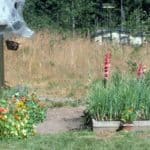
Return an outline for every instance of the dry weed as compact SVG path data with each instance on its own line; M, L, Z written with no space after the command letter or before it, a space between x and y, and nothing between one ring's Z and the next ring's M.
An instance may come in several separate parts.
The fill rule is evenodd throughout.
M71 96L80 97L85 94L88 84L93 80L98 78L102 78L103 74L103 58L106 51L108 50L112 52L112 68L118 68L124 72L129 71L129 67L132 67L132 63L130 64L127 62L139 63L141 62L146 64L147 68L150 68L150 64L149 60L150 58L150 54L148 51L148 45L146 45L140 49L127 46L122 46L105 43L101 46L91 40L78 37L70 38L63 38L63 36L46 31L44 32L38 32L33 39L28 40L21 38L16 40L21 44L19 51L11 51L5 50L5 79L9 85L13 86L19 84L27 84L33 87L38 89L43 94L49 94L55 96Z

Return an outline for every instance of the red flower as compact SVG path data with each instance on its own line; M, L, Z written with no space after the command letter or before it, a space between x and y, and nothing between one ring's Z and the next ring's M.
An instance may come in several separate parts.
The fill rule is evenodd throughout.
M108 80L110 73L111 59L111 53L109 52L105 54L104 63L104 79Z
M146 69L146 67L141 64L139 64L137 71L137 77L140 78L144 76Z

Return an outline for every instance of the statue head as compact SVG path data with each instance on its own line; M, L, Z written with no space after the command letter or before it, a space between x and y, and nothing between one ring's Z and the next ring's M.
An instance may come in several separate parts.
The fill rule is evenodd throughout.
M25 0L0 0L0 32L2 33L7 32L11 32L18 35L25 37L30 37L32 36L34 32L30 29L27 26L23 18L23 9L25 2Z

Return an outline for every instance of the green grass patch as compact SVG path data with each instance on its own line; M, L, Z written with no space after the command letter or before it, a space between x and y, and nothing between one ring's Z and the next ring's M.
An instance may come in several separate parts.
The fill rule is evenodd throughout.
M13 139L9 140L4 140L0 141L0 150L148 150L150 146L150 142L149 133L142 133L144 132L138 133L115 133L117 134L110 136L112 137L105 137L97 136L93 133L91 132L87 132L83 131L85 132L72 132L54 135L42 135L44 136L39 135L34 137L22 140L17 140Z

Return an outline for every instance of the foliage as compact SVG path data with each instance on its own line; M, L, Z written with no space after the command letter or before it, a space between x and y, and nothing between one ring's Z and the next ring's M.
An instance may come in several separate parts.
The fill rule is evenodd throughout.
M3 97L5 99L14 98L12 97L20 98L25 96L29 94L29 92L30 88L26 86L17 85L17 86L9 88L3 89L1 90L2 94L1 97Z
M45 28L50 28L60 30L58 31L64 30L62 31L69 30L73 32L76 31L88 32L91 30L96 29L100 27L105 28L111 28L118 27L118 24L121 25L120 9L121 5L120 1L116 0L111 1L97 0L73 0L75 1L67 0L27 0L26 3L25 11L24 12L26 21L33 27L38 29ZM131 28L135 27L137 30L142 24L142 28L147 29L148 27L148 21L149 7L149 2L147 1L137 1L123 0L123 5L125 17L125 18L123 23L126 28L132 27ZM112 3L115 7L115 9L103 9L103 3L107 3L106 2Z
M123 76L120 74L115 74L110 82L107 83L107 88L103 87L103 82L99 81L96 82L91 85L91 87L90 91L88 95L88 102L87 109L91 116L96 119L99 120L121 120L124 122L131 122L135 120L145 120L150 119L150 87L146 85L148 84L146 79L135 79L131 77L127 77Z
M38 123L43 121L45 117L46 113L46 109L45 104L38 100L36 96L34 94L30 96L18 97L14 97L7 100L5 99L1 99L0 102L0 138L9 137L15 137L24 138L28 136L36 134L35 133L35 125Z

